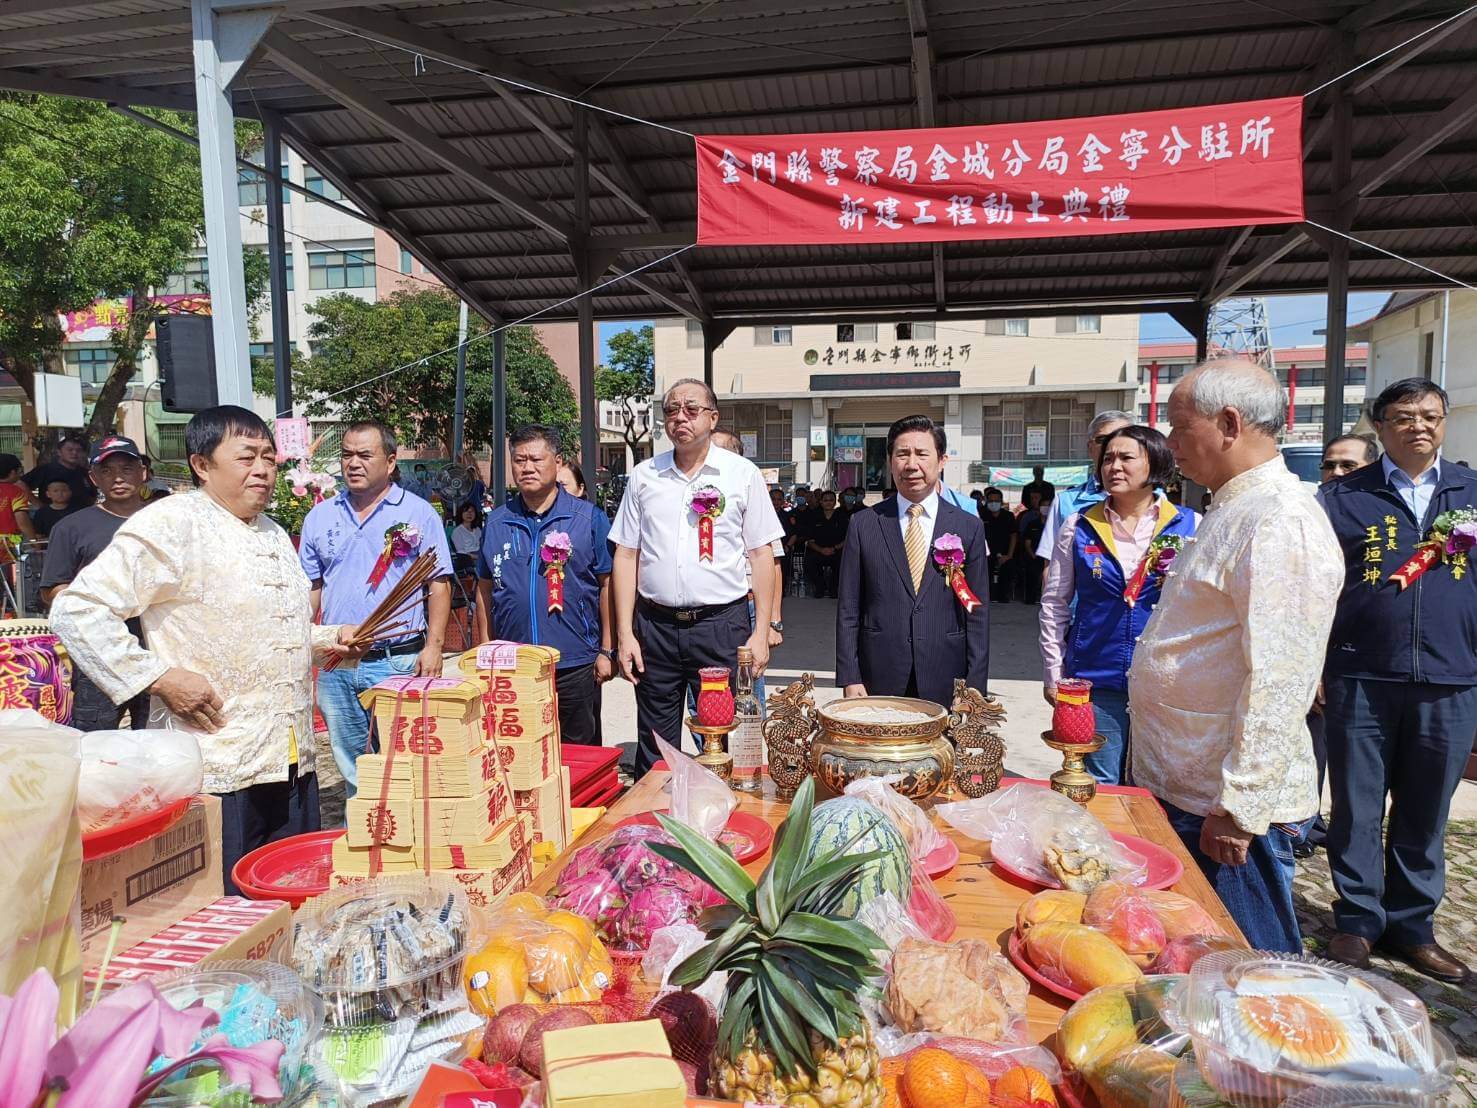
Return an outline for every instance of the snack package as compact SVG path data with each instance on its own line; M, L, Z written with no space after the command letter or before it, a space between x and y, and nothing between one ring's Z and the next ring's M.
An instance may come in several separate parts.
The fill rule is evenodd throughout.
M1142 978L1142 972L1126 953L1101 932L1081 924L1050 922L1034 925L1025 935L1026 957L1042 976L1081 993L1109 985L1131 984Z
M924 860L935 850L944 845L945 840L919 806L892 788L891 784L902 779L901 774L878 777L862 777L847 785L843 794L865 801L881 812L897 829L907 844L913 865L908 911L921 930L930 938L941 941L949 940L957 926L957 920L952 910L936 891L924 868Z
M1101 1108L1148 1108L1162 1104L1178 1060L1189 1048L1189 1036L1179 1030L1175 999L1186 978L1179 975L1143 979L1137 983L1096 989L1073 1004L1060 1023L1055 1044L1072 1083L1087 1085L1096 1096Z
M549 908L543 900L529 893L517 893L485 919L488 941L467 957L463 969L463 981L472 1009L488 1017L513 1004L572 1004L597 1002L614 980L614 964L591 921L570 911Z
M1086 893L1105 881L1112 880L1135 886L1144 884L1147 872L1146 860L1114 840L1103 823L1081 806L1057 793L1029 783L1017 783L985 797L937 805L935 809L955 830L991 844L992 857L1041 885Z
M883 892L863 905L855 919L871 928L887 945L889 952L894 951L903 940L909 938L921 940L930 938L915 921L891 892Z
M162 809L201 791L204 776L197 739L187 732L170 729L114 730L85 733L80 737L81 767L78 791L78 809L84 834L101 830Z
M1024 977L989 942L966 939L950 944L909 938L902 941L894 952L883 1005L894 1026L907 1033L925 1032L992 1043L1015 1041L1022 1036L1029 985Z
M59 1019L66 1025L76 1016L82 982L79 890L82 862L80 828L76 809L79 731L53 723L33 710L0 710L0 880L13 892L9 910L0 915L0 995L12 996L36 968L48 969L61 992Z
M671 837L658 827L638 824L622 827L597 842L577 849L563 870L548 900L552 907L567 910L594 923L602 939L612 951L632 955L647 950L656 931L677 922L694 922L703 909L721 903L721 897L708 884L646 848L649 842L673 843Z
M1141 968L1149 965L1168 942L1163 924L1159 920L1153 902L1133 887L1114 881L1101 884L1087 895L1082 914L1081 923L1103 932Z
M670 815L695 830L716 843L739 799L724 781L713 772L655 735L660 753L670 769L671 801Z

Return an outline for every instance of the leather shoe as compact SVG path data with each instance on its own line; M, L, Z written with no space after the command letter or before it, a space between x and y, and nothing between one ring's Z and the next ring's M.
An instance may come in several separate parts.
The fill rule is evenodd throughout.
M1470 970L1461 960L1435 942L1415 945L1401 945L1382 940L1378 947L1380 951L1405 962L1426 975L1442 982L1457 985L1465 984L1470 975Z
M1337 933L1330 941L1326 950L1326 956L1331 960L1362 970L1370 969L1370 959L1371 943L1363 937L1347 933Z

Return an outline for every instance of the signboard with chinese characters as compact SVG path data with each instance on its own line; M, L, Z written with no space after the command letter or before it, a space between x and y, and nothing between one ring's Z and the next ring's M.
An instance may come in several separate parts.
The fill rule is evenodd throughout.
M311 436L309 421L303 417L280 417L276 419L274 436L279 459L303 459L308 457Z
M935 372L865 372L810 375L810 391L895 390L911 390L933 388L958 388L960 384L960 372L939 371Z
M698 135L696 141L700 245L841 244L857 242L921 242L1075 236L1298 222L1304 217L1301 141L1302 97L1028 123L886 131L765 135Z
M864 436L860 433L838 433L833 437L834 453L834 460L841 463L860 463L864 461Z
M1029 457L1045 457L1048 452L1048 425L1028 425L1025 429L1025 454Z
M813 348L806 351L802 358L807 366L869 366L881 368L896 368L900 366L919 368L940 366L945 367L968 363L972 354L972 343L949 344L905 342L888 346L867 344L828 346L823 350Z
M132 297L97 300L79 311L58 313L58 319L64 334L64 342L98 342L109 341L113 331L121 329L127 324L132 304ZM209 294L163 294L152 298L152 302L170 312L211 315L211 306Z

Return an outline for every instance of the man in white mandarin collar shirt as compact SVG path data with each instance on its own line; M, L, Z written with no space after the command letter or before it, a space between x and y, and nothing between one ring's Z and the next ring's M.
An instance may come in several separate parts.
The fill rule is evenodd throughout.
M615 547L612 581L620 669L636 687L638 744L635 772L639 779L658 758L653 733L675 744L680 741L683 708L690 688L695 695L700 668L723 665L736 673L738 647L752 650L755 675L761 674L769 658L770 589L755 590L753 620L749 619L747 560L754 581L769 581L774 571L771 544L784 534L762 477L754 464L709 442L718 422L716 396L704 382L689 379L676 382L663 399L663 419L674 448L638 465L632 475L609 536Z

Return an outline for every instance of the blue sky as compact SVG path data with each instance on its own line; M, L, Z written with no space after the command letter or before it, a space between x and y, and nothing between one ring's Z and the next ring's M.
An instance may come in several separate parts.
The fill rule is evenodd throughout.
M1267 306L1274 347L1321 344L1323 338L1316 334L1326 324L1326 297L1320 294L1269 297ZM1170 316L1158 314L1141 316L1141 338L1145 341L1183 341L1189 336ZM1375 314L1387 298L1386 292L1352 294L1349 298L1348 321L1352 324ZM641 326L641 323L607 322L599 324L602 363L608 358L608 344L610 336L622 330Z

